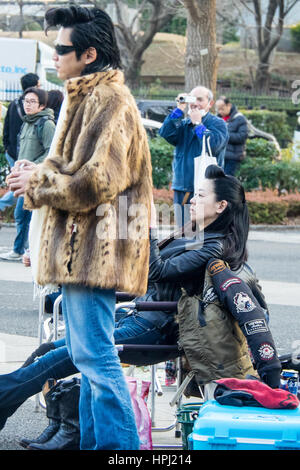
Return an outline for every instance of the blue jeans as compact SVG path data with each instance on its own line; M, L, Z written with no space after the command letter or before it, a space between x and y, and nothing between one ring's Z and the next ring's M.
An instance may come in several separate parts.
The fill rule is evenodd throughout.
M56 349L50 351L27 367L21 368L11 373L0 375L0 431L3 427L8 417L10 417L26 399L40 392L44 384L49 378L60 379L79 372L70 359L64 340L56 343Z
M0 431L5 424L7 418L11 416L25 400L41 391L44 384L49 378L53 378L57 380L62 379L79 372L71 360L66 345L66 340L63 338L54 342L55 348L37 359L33 363L26 367L18 369L12 373L0 375ZM162 336L161 330L157 328L146 320L139 317L137 322L135 316L128 316L117 323L114 332L115 344L156 344ZM122 360L126 363L126 352L122 354Z
M14 166L15 162L15 160L7 153L9 152L5 152L5 157L11 169Z
M7 207L10 207L14 205L17 200L14 196L13 192L8 190L0 200L0 211L4 211Z
M186 194L186 191L184 191L174 190L174 210L175 222L178 227L180 227L184 225L188 222L190 221L190 211L189 213L190 201L193 196L193 192L191 192L184 205L182 205L182 203Z
M236 173L240 166L240 161L234 160L225 160L225 164L224 171L226 175L230 175L235 176Z
M0 211L4 211L7 207L11 207L12 206L16 203L17 199L18 198L15 198L12 191L8 191L0 200ZM11 169L13 167L15 162L13 158L6 152L5 153L5 157Z
M114 334L115 290L93 289L78 285L63 285L62 290L62 302L66 331L66 342L71 360L82 374L81 383L79 408L81 439L81 449L100 450L134 450L139 449L139 440L129 391L115 346L113 332Z
M23 209L24 197L20 196L17 201L15 210L14 215L16 223L17 233L14 243L13 249L15 253L23 254L26 248L28 248L28 238L29 228L31 217L31 211Z

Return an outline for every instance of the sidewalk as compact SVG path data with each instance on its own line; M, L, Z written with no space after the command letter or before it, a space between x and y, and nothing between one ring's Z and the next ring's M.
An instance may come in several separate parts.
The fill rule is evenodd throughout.
M18 443L22 437L35 438L47 426L47 420L44 409L40 407L38 412L35 411L35 396L23 404L12 417L8 419L7 424L0 433L0 450L23 450ZM0 374L8 373L20 367L24 361L38 345L38 339L35 337L0 333ZM300 307L300 293L299 284L288 282L281 282L261 279L261 284L268 303L275 305L292 306ZM274 231L263 229L250 230L249 240L283 243L291 243L296 252L300 243L300 228L293 228L289 229L280 226ZM175 393L175 387L166 387L162 385L163 396L156 396L155 428L168 427L175 419L176 407L170 407L169 403ZM0 262L0 280L7 281L11 284L21 282L31 286L31 269L25 269L21 262ZM154 445L161 445L165 450L169 446L181 446L181 438L175 438L175 428L167 432L152 432ZM13 229L4 229L1 235L2 239L1 252L10 247ZM149 380L152 375L149 369L146 373L140 368L136 368L136 377ZM164 384L164 370L159 368L158 373L161 379L161 383ZM183 402L197 402L200 400L193 398L188 400L183 396ZM151 399L150 396L148 402L150 409Z
M6 426L0 433L0 450L25 450L17 444L22 437L33 438L37 437L48 424L45 411L41 406L36 407L36 397L34 396L27 400L7 422ZM38 345L37 338L0 333L0 374L10 373L20 367L24 361ZM156 393L155 406L155 420L154 424L155 428L168 428L175 420L176 410L176 406L172 407L169 404L176 391L175 384L167 388L164 384L164 368L158 368L157 372L160 379L161 387L163 395L159 396ZM175 438L175 428L168 431L152 431L152 436L154 449L181 449L182 442L181 438ZM151 380L151 371L150 367L144 368L140 367L135 370L134 375L138 381L143 380ZM199 402L198 398L190 399L183 397L182 403L191 402ZM149 393L148 404L149 412L151 409L151 396ZM124 368L125 376L129 369Z

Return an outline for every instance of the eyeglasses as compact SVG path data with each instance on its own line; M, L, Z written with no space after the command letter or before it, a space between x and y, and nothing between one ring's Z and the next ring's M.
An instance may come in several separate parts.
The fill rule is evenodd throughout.
M33 100L27 100L26 99L22 100L22 103L25 104L39 104L39 101Z
M75 51L75 47L70 45L64 45L56 44L55 46L55 50L58 55L64 55L69 53L73 51Z

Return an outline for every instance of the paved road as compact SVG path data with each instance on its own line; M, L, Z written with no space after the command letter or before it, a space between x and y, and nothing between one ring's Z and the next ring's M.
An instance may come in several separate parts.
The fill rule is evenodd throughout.
M300 340L300 231L277 230L275 231L251 231L249 238L249 261L256 271L269 305L271 316L270 325L279 353L290 352L296 348L300 350L297 344ZM5 262L0 260L0 335L8 339L6 343L11 344L9 358L13 357L12 362L3 361L3 355L0 349L0 373L6 373L20 365L26 356L25 351L29 353L32 349L31 345L37 340L38 302L33 300L33 294L30 269L25 268L20 262ZM0 449L19 449L18 440L22 437L36 437L46 424L46 419L44 413L34 413L34 400L28 400L9 421L7 425L0 434ZM0 253L12 247L15 231L14 227L3 227L0 231ZM22 337L22 348L14 350L14 338Z
M300 340L300 231L280 231L251 231L248 244L249 252L249 262L255 268L257 275L260 280L271 311L271 322L272 330L280 352L285 352L291 349L293 341ZM37 332L38 305L37 301L33 301L33 295L30 269L26 268L19 262L8 262L0 261L0 332L29 336L36 336ZM11 248L15 231L14 227L4 227L0 232L0 253Z

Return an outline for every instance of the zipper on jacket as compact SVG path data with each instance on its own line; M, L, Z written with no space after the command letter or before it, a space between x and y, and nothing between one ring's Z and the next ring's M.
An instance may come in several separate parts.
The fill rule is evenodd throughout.
M77 224L73 222L71 230L71 240L70 238L71 254L70 259L67 267L69 272L70 273L71 273L71 269L73 254L73 250L74 246L75 238L77 231Z

